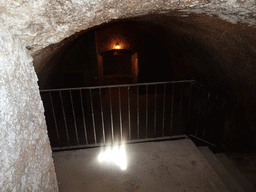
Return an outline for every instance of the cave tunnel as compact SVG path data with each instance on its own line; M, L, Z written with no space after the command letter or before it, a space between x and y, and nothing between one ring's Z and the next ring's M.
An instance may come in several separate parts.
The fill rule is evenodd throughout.
M226 108L223 139L225 144L231 149L236 150L253 150L255 147L255 135L256 131L255 122L255 67L256 55L254 47L255 39L255 29L242 24L233 24L220 19L202 14L188 14L173 12L166 14L153 14L125 19L117 20L94 27L87 30L78 32L58 43L49 46L36 52L33 56L35 69L39 78L39 85L40 89L62 88L69 87L64 81L64 72L72 72L84 71L84 84L74 85L75 87L92 86L100 85L97 70L97 55L105 51L110 50L109 45L116 39L121 38L126 45L126 49L139 52L139 77L138 82L147 82L172 81L193 79L197 81L198 85L212 91L225 98Z
M157 36L148 32L145 25L145 30L139 22L133 21L125 20L114 22L90 29L90 30L80 32L80 35L74 39L71 37L67 38L66 43L59 48L61 51L67 44L71 43L72 45L68 46L65 50L55 54L60 56L54 57L43 65L47 65L49 61L54 69L41 69L38 71L39 79L39 85L41 89L64 88L90 86L102 84L99 82L98 61L98 56L110 50L113 50L113 44L118 43L118 42L123 44L122 50L125 50L139 53L139 75L138 83L147 82L165 81L175 80L173 76L171 62L171 56L172 52L166 50L163 39L159 40ZM83 71L82 84L73 85L67 85L66 81L68 81L64 74ZM188 72L184 71L184 78L189 78ZM40 57L40 52L35 58ZM41 62L45 60L40 58ZM179 77L179 79L185 79L180 77Z
M0 123L1 127L0 134L1 141L0 159L4 166L0 167L0 185L3 191L58 191L57 183L44 113L44 109L39 90L54 89L75 86L97 86L101 83L98 75L97 66L99 55L109 50L110 42L104 42L104 32L113 30L117 34L122 33L127 37L116 43L125 42L126 50L138 53L138 82L142 83L147 82L165 81L196 80L195 87L198 92L194 92L198 101L202 100L200 91L210 91L225 99L225 108L222 142L228 149L236 151L256 151L256 66L256 13L255 0L237 1L230 0L224 1L150 1L146 0L110 1L82 1L78 0L62 1L43 0L39 1L14 1L8 0L0 5L0 96ZM201 106L196 106L194 112L204 116L205 110L201 110ZM77 78L81 85L72 85L68 79Z

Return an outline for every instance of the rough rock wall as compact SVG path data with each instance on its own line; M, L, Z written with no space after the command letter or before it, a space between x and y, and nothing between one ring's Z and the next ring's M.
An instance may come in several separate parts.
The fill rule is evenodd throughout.
M69 0L65 1L61 0L39 0L35 1L27 0L7 0L3 1L0 1L0 15L3 20L3 24L14 34L19 35L26 45L31 48L32 53L50 44L58 42L74 33L100 24L115 19L133 17L154 12L163 13L173 10L187 11L191 12L204 13L211 15L216 15L230 22L243 22L252 25L256 25L256 11L255 0L186 0L182 1L178 0L92 0Z
M36 76L32 64L31 59L24 50L26 45L32 54L50 44L55 43L73 34L78 31L92 27L111 20L112 19L133 17L146 14L153 12L163 13L170 10L181 10L218 16L232 23L241 22L251 25L256 25L255 0L242 1L240 0L214 0L210 1L206 0L187 0L183 1L175 0L153 0L111 0L107 1L99 0L70 0L66 1L58 0L38 0L34 1L28 0L6 0L0 2L0 99L0 144L1 148L0 155L1 164L0 171L0 185L2 191L57 191L57 187L49 143L47 136L42 103L39 95ZM7 30L3 29L2 26L6 26ZM21 39L22 43L18 40Z
M46 128L43 105L39 94L36 75L32 63L32 59L19 39L4 28L0 21L0 191L58 191L55 172L48 138Z

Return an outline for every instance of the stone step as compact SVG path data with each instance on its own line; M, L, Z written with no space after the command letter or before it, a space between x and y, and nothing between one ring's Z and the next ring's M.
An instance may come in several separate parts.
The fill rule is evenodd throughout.
M247 179L239 170L233 163L226 155L222 153L217 153L219 154L215 154L215 155L222 164L233 177L243 188L246 192L252 192L256 191L255 187L250 183Z
M204 146L200 147L198 147L199 151L201 152L204 157L212 167L223 182L229 190L231 192L245 192L245 191L242 187L227 170L217 158L211 151L208 147Z

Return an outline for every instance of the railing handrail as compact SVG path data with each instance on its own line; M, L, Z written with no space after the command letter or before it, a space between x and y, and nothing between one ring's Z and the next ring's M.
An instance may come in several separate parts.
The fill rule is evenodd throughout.
M170 140L188 139L189 137L186 135L182 134L182 135L169 136L161 137L152 138L140 139L139 140L137 139L124 141L123 143L128 144L140 143L147 142L163 141ZM52 151L56 152L66 150L84 149L89 148L100 147L113 146L113 143L111 142L107 143L105 143L89 144L76 146L60 147L54 147L53 146ZM121 144L121 142L118 143Z
M44 104L48 112L47 120L48 118L49 133L51 136L52 148L59 147L59 150L74 148L98 146L109 142L113 143L126 140L146 141L154 139L159 137L163 139L167 136L172 136L186 134L186 128L185 124L189 122L189 112L191 101L191 91L195 80L183 80L181 81L173 81L115 85L57 89L43 90L41 95L45 100ZM140 97L142 93L144 97ZM168 104L170 106L165 108Z
M124 87L133 86L150 85L162 84L171 83L180 83L193 82L197 82L194 80L183 80L179 81L173 81L161 82L145 83L130 84L114 85L95 86L87 87L70 88L51 89L40 90L40 92L44 92L57 91L61 91L74 90L91 89L109 88L114 87Z

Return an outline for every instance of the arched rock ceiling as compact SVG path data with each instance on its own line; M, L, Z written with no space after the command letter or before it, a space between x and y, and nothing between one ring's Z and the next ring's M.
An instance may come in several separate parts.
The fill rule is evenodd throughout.
M35 1L27 0L8 0L0 2L0 23L8 27L9 31L15 35L19 36L33 56L36 71L40 71L47 58L53 58L60 50L64 50L70 45L83 33L82 31L111 21L129 18L134 21L143 23L145 28L154 28L157 26L168 32L163 39L168 50L168 42L174 41L184 55L197 69L212 85L216 82L216 86L221 85L223 89L232 87L232 94L240 95L245 100L250 97L255 100L256 74L255 64L256 60L256 4L255 0L190 0L183 1L177 0L105 0L85 1L87 0L71 0L67 1L59 0L39 0ZM248 93L247 95L241 95L242 91ZM72 40L64 39L70 36ZM158 37L161 39L162 33Z
M19 36L27 46L31 48L31 54L51 44L56 43L69 36L77 32L100 24L115 19L134 17L154 12L157 13L164 13L173 10L183 11L186 16L188 12L205 13L209 15L216 15L219 17L232 23L242 22L251 25L256 25L256 11L255 0L183 0L185 1L177 0L65 0L67 1L59 0L6 0L0 2L1 24L8 26L9 31Z

